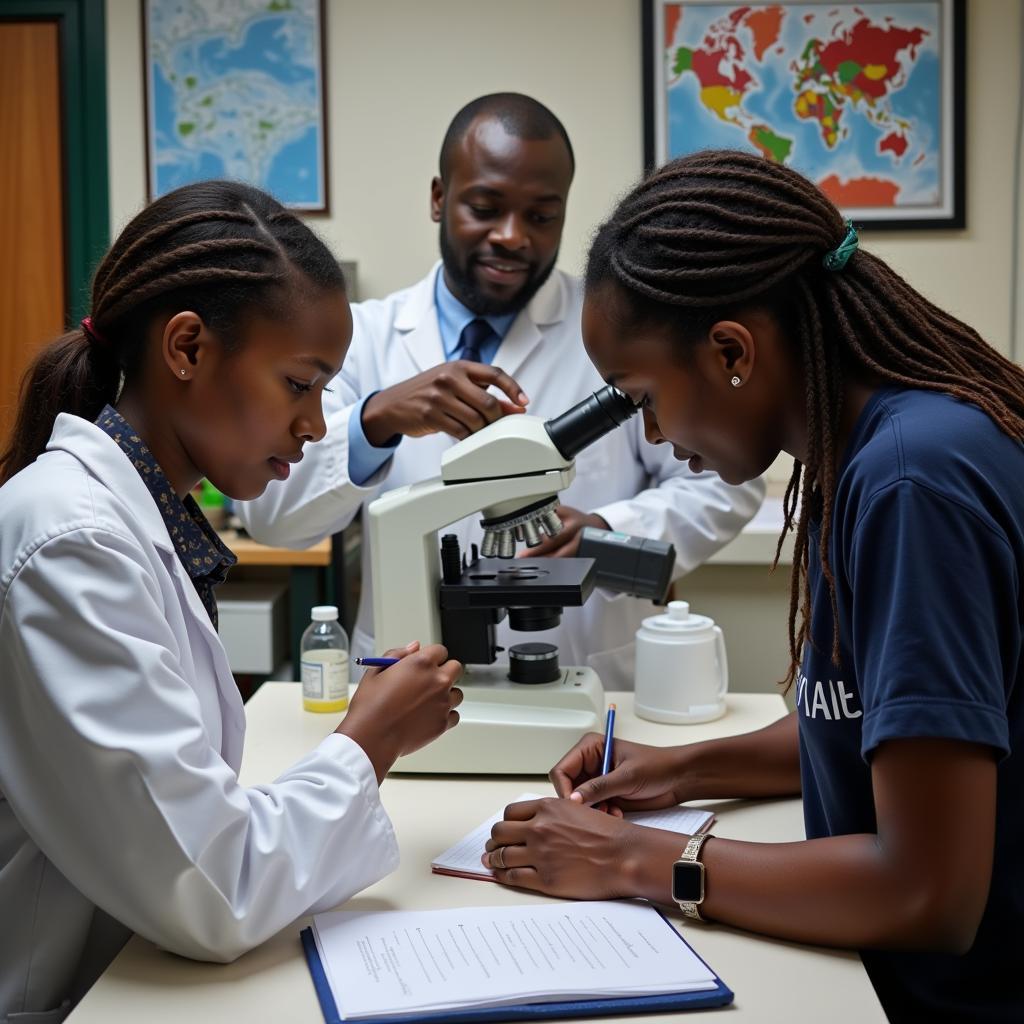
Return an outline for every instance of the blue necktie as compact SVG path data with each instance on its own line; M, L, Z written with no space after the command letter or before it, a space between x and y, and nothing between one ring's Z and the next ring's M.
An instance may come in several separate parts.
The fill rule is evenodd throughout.
M495 337L495 332L491 326L485 319L477 318L467 323L460 334L457 350L458 358L474 362L482 362L481 355L481 347Z

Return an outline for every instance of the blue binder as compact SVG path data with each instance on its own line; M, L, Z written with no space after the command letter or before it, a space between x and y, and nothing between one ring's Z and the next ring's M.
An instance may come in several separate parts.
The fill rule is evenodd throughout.
M735 994L715 975L716 988L699 991L634 997L620 997L459 1009L398 1018L375 1018L372 1024L469 1024L476 1022L547 1020L634 1013L653 1013L712 1008L731 1004ZM339 1014L311 929L307 928L300 933L303 947L326 1024L344 1024L344 1019ZM688 946L682 936L672 928L681 941Z

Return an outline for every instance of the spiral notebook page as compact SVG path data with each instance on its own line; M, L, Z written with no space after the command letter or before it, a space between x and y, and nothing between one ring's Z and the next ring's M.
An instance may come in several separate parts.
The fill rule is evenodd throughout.
M504 817L504 807L435 859L431 864L432 872L485 880L493 880L493 874L480 860L494 825ZM648 811L630 812L625 815L625 819L641 826L688 834L703 832L709 827L714 817L711 812L679 805L671 808ZM545 798L542 794L525 793L515 798L512 803Z

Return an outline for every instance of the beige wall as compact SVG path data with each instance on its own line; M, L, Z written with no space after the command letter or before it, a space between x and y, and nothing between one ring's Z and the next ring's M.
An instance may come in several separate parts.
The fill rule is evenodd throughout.
M566 269L579 270L591 230L642 170L642 125L639 4L631 0L328 0L328 36L331 216L312 219L341 257L357 260L362 295L380 296L418 279L436 256L436 228L428 218L428 188L443 131L457 107L478 94L503 89L523 91L541 98L563 119L576 149L579 169L571 198L561 260ZM1018 118L1021 3L1008 0L972 0L968 5L968 229L961 232L919 232L868 237L868 244L931 297L974 325L994 344L1009 351L1014 127ZM112 228L114 232L146 201L139 0L107 0Z
M429 220L428 191L443 133L456 110L476 95L499 90L523 91L541 98L562 118L573 141L580 169L572 192L561 260L567 269L579 269L591 228L641 171L642 148L639 5L632 0L327 0L327 41L331 216L310 218L340 256L358 261L360 293L365 297L380 296L418 280L437 257L436 226ZM111 152L112 227L114 231L144 203L145 179L139 0L107 0Z
M567 270L579 271L592 229L642 170L642 125L639 4L631 0L328 0L328 21L331 216L310 218L341 257L357 261L361 296L380 296L417 280L437 256L436 228L428 218L428 188L443 130L458 107L476 95L495 90L518 90L540 97L564 120L577 154L577 167L560 261ZM1004 352L1010 351L1015 126L1019 123L1023 5L1015 0L972 0L968 5L967 230L867 235L867 244L926 294L967 321ZM769 689L786 669L787 570L768 577L766 566L708 566L686 578L679 594L722 623L729 641L733 678L737 689ZM146 201L139 0L107 0L112 230L116 231ZM788 477L788 458L770 473L776 488Z

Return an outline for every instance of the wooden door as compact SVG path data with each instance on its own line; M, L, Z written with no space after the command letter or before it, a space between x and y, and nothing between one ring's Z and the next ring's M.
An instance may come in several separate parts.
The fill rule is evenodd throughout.
M55 20L0 21L0 140L0 224L4 225L0 256L0 447L5 443L11 425L21 376L36 350L63 330L66 306L65 229L59 27Z

